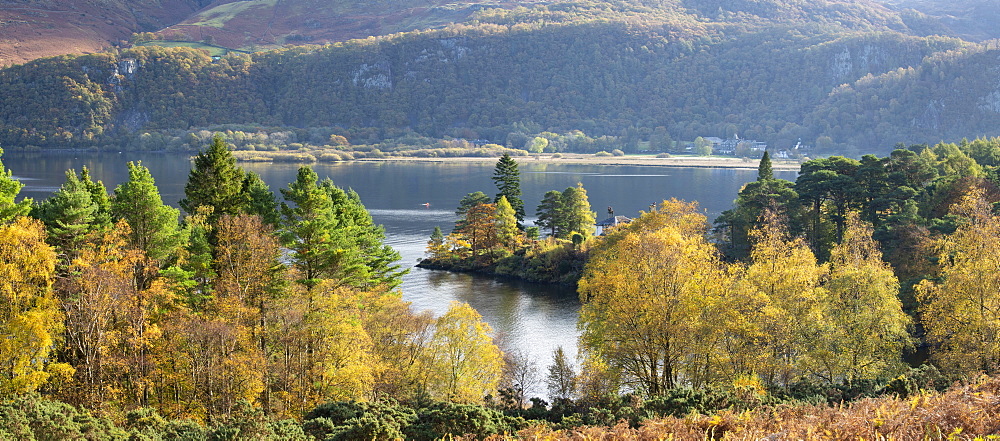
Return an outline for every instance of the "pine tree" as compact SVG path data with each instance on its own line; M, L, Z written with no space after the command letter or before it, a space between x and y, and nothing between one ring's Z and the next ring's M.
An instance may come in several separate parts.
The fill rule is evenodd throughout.
M276 199L274 194L258 174L251 172L247 172L243 182L243 192L247 195L249 202L245 209L245 213L259 216L264 223L275 228L279 226L281 218Z
M31 209L32 199L25 199L20 202L15 202L15 199L23 186L20 182L12 178L12 172L4 168L2 162L0 162L0 224L7 223L19 216L27 215ZM0 148L0 157L4 153Z
M293 252L292 260L304 276L299 282L310 288L324 279L334 279L344 285L362 288L377 286L395 287L399 284L404 273L394 263L400 256L390 247L383 244L385 230L374 222L354 191L345 192L327 179L320 183L315 172L310 167L301 167L296 180L281 191L285 199L295 205L282 204L283 224L282 236L286 244Z
M562 193L556 190L551 190L545 193L541 202L536 209L536 214L538 218L535 222L541 227L549 230L551 236L559 237L564 227L563 219L561 216L563 210L562 205Z
M46 226L48 234L48 242L57 248L62 265L69 264L87 235L107 225L101 225L97 218L100 208L92 199L92 194L86 183L80 180L74 170L67 170L66 175L66 182L50 197L33 209L33 216L41 220Z
M515 216L519 224L523 222L525 215L524 204L520 197L522 193L520 187L520 179L518 165L515 160L505 153L498 161L495 167L494 174L492 178L499 191L494 199L494 203L498 203L501 197L506 197L511 206L515 212Z
M766 149L759 163L758 170L758 181L769 180L774 178L771 160L769 153Z
M94 224L100 226L109 226L112 224L111 211L111 204L110 197L102 181L92 181L89 170L86 166L82 166L79 179L81 183L90 193L91 199L97 210L94 214Z
M189 174L188 182L185 187L185 198L180 201L181 208L188 214L194 214L199 206L210 206L215 208L209 216L209 224L214 225L221 216L238 214L245 211L250 202L249 197L244 190L245 172L235 164L236 162L221 135L215 135L207 150L200 153L194 158L194 166Z
M128 239L132 246L144 252L149 258L158 263L164 262L186 239L184 232L178 227L179 210L163 204L160 194L148 169L140 163L128 162L129 180L116 187L111 205L113 219L125 219L132 230Z
M546 376L546 384L548 388L549 394L554 400L569 400L575 397L577 386L577 382L576 373L572 363L565 354L561 345L553 353L553 363L548 366L548 372Z

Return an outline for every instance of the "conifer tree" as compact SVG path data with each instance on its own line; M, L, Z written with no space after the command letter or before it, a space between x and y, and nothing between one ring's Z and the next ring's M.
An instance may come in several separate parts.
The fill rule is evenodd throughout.
M283 224L282 236L285 243L293 252L292 260L304 276L299 282L309 287L315 286L324 279L335 279L344 285L356 287L370 287L378 285L393 287L399 285L403 273L394 262L400 257L392 248L382 244L384 232L381 226L374 223L354 191L347 192L337 187L328 179L320 183L315 172L310 167L301 167L295 181L281 191L285 199L295 205L282 204Z
M771 159L769 153L766 149L759 163L758 170L758 181L769 180L774 178Z
M264 223L275 228L279 226L281 219L277 201L274 194L258 174L251 172L247 172L243 182L243 191L247 196L249 201L245 209L245 213L259 216Z
M15 199L23 186L19 181L13 179L11 171L4 168L2 162L0 162L0 223L6 223L11 221L18 216L27 215L31 208L32 203L31 199L25 199L20 202L15 202ZM0 148L0 157L4 153Z
M559 237L565 226L561 215L562 211L562 193L556 190L551 190L545 193L541 202L536 209L536 214L539 219L534 222L541 227L549 230L551 236Z
M158 265L163 263L186 239L184 232L178 227L179 210L163 204L160 194L148 169L139 162L128 162L129 180L115 188L111 208L113 219L125 219L131 228L128 240L130 245L142 251Z
M519 224L523 222L525 215L524 204L521 199L520 178L518 166L515 160L505 153L498 161L495 167L494 174L492 178L498 189L498 193L494 199L494 203L499 203L500 197L506 197L509 203L515 212L515 216Z
M47 227L49 243L56 247L64 262L71 260L73 254L88 233L95 230L95 222L98 206L92 201L91 192L81 181L74 170L67 170L66 175L66 182L50 197L33 209L33 216L41 220Z
M188 214L194 214L199 206L210 206L215 208L209 216L209 224L214 225L219 217L226 215L235 215L245 211L250 202L248 194L244 190L245 172L235 164L236 162L221 135L215 135L207 150L200 153L194 158L194 164L185 187L185 198L180 201L181 208Z

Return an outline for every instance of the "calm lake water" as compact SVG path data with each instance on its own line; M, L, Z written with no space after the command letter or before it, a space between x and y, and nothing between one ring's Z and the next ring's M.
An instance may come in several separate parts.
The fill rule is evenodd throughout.
M479 190L491 195L497 192L491 178L494 164L389 162L353 162L312 166L321 178L330 177L338 186L355 189L375 220L386 228L386 242L401 253L403 266L411 267L423 256L426 243L435 225L448 234L455 219L454 208L465 194ZM465 301L477 309L511 349L521 352L536 363L541 377L556 347L561 346L570 354L576 354L578 299L574 291L552 286L497 280L488 277L412 268L402 284L403 297L418 310L429 310L438 315L445 313L452 301ZM563 190L582 181L598 219L607 218L607 206L614 206L615 214L633 217L653 203L672 198L699 201L710 220L730 207L743 183L756 179L756 170L543 164L519 159L526 212L531 216L546 190ZM79 153L25 154L7 152L1 160L25 186L19 196L44 200L65 181L65 170L89 167L94 178L102 180L110 191L127 178L126 162L139 160L151 170L165 202L177 206L191 165L187 155L147 153L97 154ZM246 169L260 174L275 192L294 180L298 165L280 164L241 164ZM795 172L776 172L776 177L794 180ZM536 395L546 395L541 383L532 391Z

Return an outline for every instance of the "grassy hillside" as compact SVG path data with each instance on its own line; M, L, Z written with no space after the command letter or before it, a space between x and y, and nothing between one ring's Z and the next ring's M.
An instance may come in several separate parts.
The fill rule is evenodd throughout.
M156 30L177 23L207 4L211 0L87 0L53 1L5 0L0 2L0 67L21 63L42 57L59 55L97 52L128 39L132 33Z

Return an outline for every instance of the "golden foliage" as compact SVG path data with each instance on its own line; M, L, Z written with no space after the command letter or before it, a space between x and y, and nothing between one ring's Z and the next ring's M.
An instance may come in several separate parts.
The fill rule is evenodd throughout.
M464 403L481 403L485 396L495 391L502 375L503 361L502 352L493 342L491 335L492 329L487 323L483 322L480 314L466 303L453 302L447 313L437 319L434 325L434 332L421 360L426 390L434 398Z
M51 374L50 366L59 363L51 363L50 354L63 328L62 315L52 289L56 258L54 250L45 243L45 231L41 222L20 216L12 223L0 225L0 394L34 392L48 380ZM57 370L64 371L63 366L56 366Z
M614 229L591 248L591 257L578 287L583 304L580 315L581 343L588 356L599 358L621 372L625 381L649 394L657 394L678 384L680 377L706 382L707 371L702 360L711 359L715 337L711 312L727 286L731 284L712 245L704 239L705 217L697 213L696 205L666 200L656 212L646 214L626 227Z
M980 189L972 189L951 211L965 219L956 231L938 242L938 257L941 268L939 281L924 280L916 288L923 323L927 331L927 339L932 345L932 358L944 367L963 373L983 372L994 373L1000 371L1000 295L1000 252L1000 217L994 216Z

